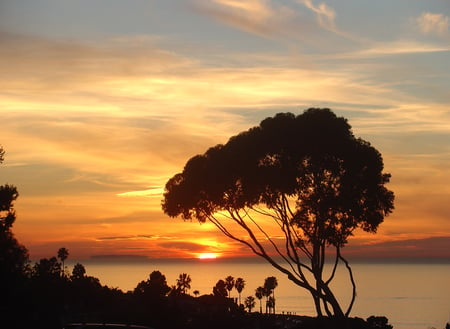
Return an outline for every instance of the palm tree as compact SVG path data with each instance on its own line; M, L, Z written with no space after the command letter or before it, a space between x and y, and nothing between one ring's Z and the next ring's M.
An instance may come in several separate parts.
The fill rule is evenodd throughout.
M250 314L251 312L251 311L255 306L255 298L252 296L248 296L245 300L245 306L248 310Z
M260 286L256 289L255 294L256 298L259 299L260 303L260 313L262 313L262 298L264 295L264 288L261 286Z
M267 294L268 297L271 296L271 300L272 299L269 306L271 306L274 314L275 312L275 299L274 290L278 285L278 283L276 277L272 277L274 276L270 277L267 277L265 280L264 287L267 291L268 295Z
M181 294L186 294L187 290L189 290L191 287L190 282L191 284L191 279L189 275L185 273L181 273L183 274L180 274L178 279L177 280L177 290L180 291Z
M245 286L245 281L244 279L239 277L239 278L236 279L234 285L237 291L238 291L239 301L239 306L241 303L241 293Z
M57 255L60 260L61 260L62 264L62 276L65 276L65 267L64 263L67 258L68 258L69 252L66 248L63 247L59 249Z
M265 298L266 302L266 306L265 313L267 314L269 310L270 313L270 309L269 298L271 296L271 292L265 285L263 288L263 295Z
M234 285L234 277L230 276L227 276L225 279L226 288L228 291L228 297L231 297L231 290L233 289Z

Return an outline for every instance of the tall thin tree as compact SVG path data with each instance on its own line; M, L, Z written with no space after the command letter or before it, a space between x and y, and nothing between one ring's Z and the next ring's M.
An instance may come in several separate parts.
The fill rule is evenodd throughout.
M255 293L255 297L259 300L260 304L260 313L262 313L262 299L264 295L264 288L261 286L260 286L256 288Z
M235 284L234 284L236 291L237 289L239 301L239 306L241 303L241 293L245 287L245 280L243 278L239 277L235 280Z
M278 282L276 278L277 277L272 276L271 277L267 277L265 280L264 287L268 293L270 295L267 297L271 298L270 297L272 298L270 302L270 307L272 310L274 314L275 312L275 296L274 291L277 286L278 286Z
M69 250L63 247L59 249L57 255L60 260L61 260L62 264L61 275L64 276L65 276L65 260L68 258L69 254Z
M227 276L225 279L226 288L228 292L228 296L230 299L231 295L231 291L234 287L235 281L234 277L230 275L231 276Z

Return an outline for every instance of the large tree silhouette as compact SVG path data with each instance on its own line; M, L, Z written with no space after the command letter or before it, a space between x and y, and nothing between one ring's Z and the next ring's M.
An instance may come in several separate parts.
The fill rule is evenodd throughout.
M261 256L295 283L309 291L313 298L318 316L322 316L325 311L328 316L344 317L349 315L356 295L356 290L350 265L343 255L341 250L357 227L368 232L375 232L386 216L393 210L394 194L385 187L391 176L383 171L382 155L368 142L354 136L346 119L338 116L328 109L308 109L302 114L281 113L262 121L260 125L231 138L225 145L218 145L209 149L205 154L195 156L186 163L183 172L176 174L167 182L162 207L165 213L172 217L179 216L188 220L195 218L202 222L209 220L225 235L247 246L257 255ZM342 308L330 287L337 267L341 262L347 268L352 286L352 298L346 310ZM324 268L327 256L333 257L334 265L329 276L325 276Z
M16 240L12 231L12 227L16 219L16 215L14 207L14 203L19 195L16 187L10 184L0 185L0 282L7 284L12 281L12 277L22 276L29 262L29 257L27 249ZM3 161L5 152L4 149L0 145L0 165Z
M15 186L8 184L0 185L0 283L1 299L0 316L2 325L6 327L21 327L26 320L26 304L25 300L27 293L24 288L27 277L27 272L29 261L29 255L27 249L17 241L13 233L12 228L16 218L16 214L14 208L14 203L19 195ZM3 161L5 152L0 145L0 165Z

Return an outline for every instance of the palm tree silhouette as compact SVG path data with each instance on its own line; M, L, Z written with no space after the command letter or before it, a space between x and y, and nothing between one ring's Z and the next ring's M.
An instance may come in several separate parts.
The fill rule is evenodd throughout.
M231 290L233 289L234 285L234 277L232 276L227 276L225 279L226 288L228 291L228 297L231 297Z
M276 277L270 276L272 277L267 277L265 280L264 287L267 291L267 297L272 297L268 306L273 310L273 313L275 313L275 299L274 290L278 285L278 283Z
M248 310L250 314L251 312L251 311L255 306L255 298L252 296L248 296L245 300L245 306Z
M241 293L245 286L245 281L244 279L239 277L239 278L236 279L234 285L237 291L238 291L239 301L239 306L241 303Z
M186 294L187 290L189 290L191 287L190 282L191 284L191 279L189 275L185 273L181 273L179 276L179 278L177 280L177 290L182 294Z
M259 298L260 304L260 313L262 313L262 298L264 295L264 288L262 286L258 286L260 287L256 288L255 295L258 300Z

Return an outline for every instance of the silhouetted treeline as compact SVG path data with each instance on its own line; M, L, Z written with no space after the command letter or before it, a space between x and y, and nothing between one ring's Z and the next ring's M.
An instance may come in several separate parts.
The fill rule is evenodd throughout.
M316 319L308 317L274 314L274 290L276 286L276 280L273 276L265 280L266 313L252 312L246 303L247 312L236 298L229 298L233 286L240 294L244 279L235 280L229 276L224 280L219 280L212 289L212 293L199 296L199 291L194 291L195 298L189 294L191 279L187 273L181 273L175 285L169 287L164 274L156 270L151 273L147 279L139 282L133 291L125 292L119 289L102 285L97 277L87 276L85 267L79 263L74 265L71 274L66 270L61 262L55 257L41 259L33 265L24 266L22 272L15 273L16 279L6 284L2 282L2 287L8 287L7 294L2 296L6 305L1 314L5 328L40 329L62 328L69 323L116 323L146 325L158 329L192 329L215 328L219 329L276 328L336 328L336 323L330 319ZM338 328L392 328L384 317L373 317L367 321L360 319L348 319L346 323L339 324ZM267 308L273 308L267 314Z

